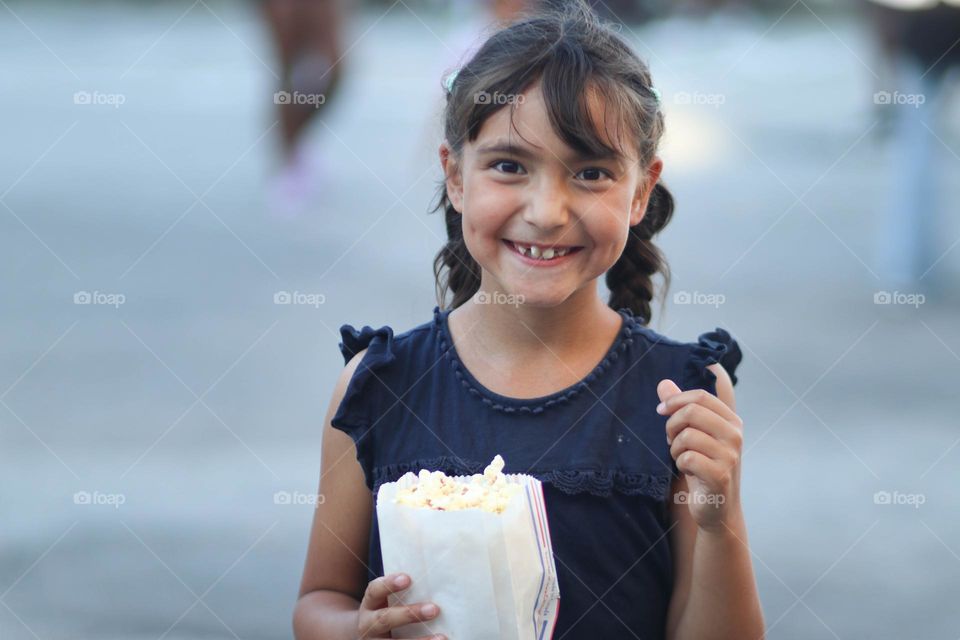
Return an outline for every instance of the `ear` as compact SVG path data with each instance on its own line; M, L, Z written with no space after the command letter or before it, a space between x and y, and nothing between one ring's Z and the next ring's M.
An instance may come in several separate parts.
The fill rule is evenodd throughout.
M462 175L459 163L453 150L445 140L439 147L439 156L445 179L447 196L452 206L457 212L462 214L463 192L463 186Z
M646 212L650 197L654 186L659 179L663 168L663 162L659 157L655 157L648 168L646 173L637 189L632 203L630 219L630 227L640 223Z

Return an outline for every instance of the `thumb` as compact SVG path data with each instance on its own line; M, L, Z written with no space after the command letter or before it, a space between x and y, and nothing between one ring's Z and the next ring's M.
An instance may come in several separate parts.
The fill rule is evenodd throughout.
M679 386L669 379L664 379L659 382L657 386L657 392L660 400L663 401L667 400L668 398L681 392Z

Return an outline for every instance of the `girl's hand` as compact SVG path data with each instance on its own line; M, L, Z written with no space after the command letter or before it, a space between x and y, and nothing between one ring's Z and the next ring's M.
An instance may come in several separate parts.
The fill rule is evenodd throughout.
M375 579L368 584L359 608L357 632L360 639L371 639L392 638L391 629L415 622L425 622L435 618L439 613L439 609L434 603L420 603L409 605L388 606L388 594L398 593L409 587L411 583L409 576L402 574L392 574ZM447 640L443 635L423 636L416 640Z
M732 409L717 397L701 389L682 391L672 380L662 380L657 388L661 403L657 408L658 414L671 416L666 423L666 435L671 454L681 472L685 474L689 491L685 498L692 516L701 530L722 530L724 525L729 525L739 508L739 485L743 436L742 432L743 422Z

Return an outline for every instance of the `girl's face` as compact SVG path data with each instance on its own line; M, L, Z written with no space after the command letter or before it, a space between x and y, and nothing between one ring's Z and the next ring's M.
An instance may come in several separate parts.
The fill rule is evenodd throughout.
M659 177L663 163L657 158L645 172L637 163L634 144L623 145L631 156L585 158L569 147L552 129L538 82L517 100L512 127L509 104L485 120L475 141L465 143L461 157L455 158L447 142L439 148L445 173L448 198L455 209L462 214L463 237L470 253L482 269L481 290L502 292L514 297L513 301L536 306L556 306L601 277L619 258L627 241L628 227L641 222L652 187ZM590 102L597 130L615 132L617 124L612 113L603 123L604 105L596 98Z

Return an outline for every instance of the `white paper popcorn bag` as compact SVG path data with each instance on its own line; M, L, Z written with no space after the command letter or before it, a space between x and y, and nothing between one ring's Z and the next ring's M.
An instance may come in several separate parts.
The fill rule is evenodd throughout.
M560 596L540 481L525 474L502 474L503 460L498 455L482 475L449 477L440 472L408 473L395 482L382 484L377 492L377 509L384 574L402 572L412 576L412 586L388 600L390 605L434 602L441 608L440 616L425 623L410 624L393 630L393 638L413 638L441 632L452 640L546 640L551 638L556 621Z

